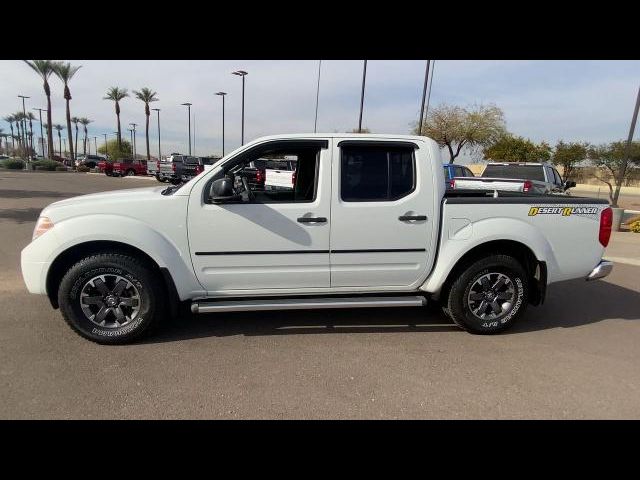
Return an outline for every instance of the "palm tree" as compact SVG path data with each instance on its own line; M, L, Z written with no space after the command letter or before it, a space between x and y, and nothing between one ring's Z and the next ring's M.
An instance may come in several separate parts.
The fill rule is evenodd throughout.
M67 63L61 62L55 62L53 68L55 73L64 84L64 97L66 101L66 111L67 133L69 141L69 146L70 158L75 166L75 159L73 144L73 137L71 124L70 101L72 98L68 84L69 82L81 67L82 66L72 66L68 61Z
M83 125L84 129L83 150L83 152L86 156L86 149L88 137L88 130L87 128L88 124L92 123L92 120L89 119L85 117L79 118L79 122Z
M118 87L110 87L107 92L106 96L102 98L106 100L111 100L115 102L115 110L117 118L117 128L118 152L121 152L121 135L120 114L120 110L119 101L129 96L126 89L121 89Z
M34 114L30 111L26 115L29 122L29 126L30 148L30 155L34 152L33 146L33 123L32 125L33 120L37 120Z
M74 150L77 158L78 148L77 150L78 134L78 124L80 120L81 119L75 116L71 118L71 122L74 123L75 127L75 139Z
M15 150L14 135L13 122L15 121L15 117L13 115L9 115L4 117L3 116L3 120L9 123L11 131L12 147L13 150Z
M59 124L55 124L54 126L53 124L53 128L57 130L59 139L59 147L60 157L62 157L62 145L61 132L64 128L63 126Z
M146 125L146 139L147 161L150 161L149 132L149 122L150 112L149 103L153 102L158 101L158 98L156 97L157 93L146 87L144 87L139 91L133 91L137 99L143 101L145 105Z
M18 136L18 142L19 148L24 148L24 126L23 121L25 116L22 111L17 111L19 112L14 113L13 117L16 124Z
M47 99L47 123L51 125L52 119L50 89L48 82L49 77L54 71L55 62L48 60L34 60L30 61L24 60L43 80L43 86ZM53 136L51 131L48 132L48 148L49 156L51 156L53 151Z

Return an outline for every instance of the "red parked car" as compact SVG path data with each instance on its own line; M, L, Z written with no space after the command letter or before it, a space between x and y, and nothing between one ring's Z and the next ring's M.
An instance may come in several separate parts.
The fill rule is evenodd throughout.
M100 173L104 173L108 176L112 175L114 163L104 160L103 160L99 162L98 162L97 166Z
M113 164L112 176L123 176L146 175L147 173L147 160L141 160L123 159Z

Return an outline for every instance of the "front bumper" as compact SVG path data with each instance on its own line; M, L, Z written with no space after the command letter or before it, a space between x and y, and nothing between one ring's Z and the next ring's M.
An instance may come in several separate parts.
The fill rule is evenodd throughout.
M587 281L603 278L610 274L613 268L613 263L605 260L601 260L600 262L591 272L586 278Z

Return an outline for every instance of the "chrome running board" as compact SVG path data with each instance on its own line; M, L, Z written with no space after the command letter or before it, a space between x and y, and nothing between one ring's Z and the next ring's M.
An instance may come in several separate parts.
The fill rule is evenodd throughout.
M426 305L426 298L421 296L397 296L393 297L349 297L333 298L329 297L317 298L267 299L247 300L232 300L200 301L192 303L191 309L193 313L202 313L244 311L281 310L308 309L364 308L389 307L414 307Z

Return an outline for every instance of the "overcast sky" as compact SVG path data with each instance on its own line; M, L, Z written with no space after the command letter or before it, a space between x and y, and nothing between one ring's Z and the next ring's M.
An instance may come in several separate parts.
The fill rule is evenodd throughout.
M192 133L195 139L195 155L221 154L222 132L221 98L213 93L226 90L226 153L240 145L241 107L241 79L230 72L239 69L247 70L245 101L245 142L266 134L313 132L318 61L245 61L110 61L78 60L71 63L82 67L70 84L72 95L71 110L73 116L85 116L95 121L89 127L91 135L100 135L116 130L114 103L102 99L108 87L117 86L131 90L147 86L156 91L160 100L151 106L161 109L162 154L188 151L187 111L182 102L192 102ZM475 103L494 103L503 109L509 131L536 141L544 140L554 145L558 139L603 142L626 138L640 81L640 61L453 61L437 60L430 104L450 103L464 106ZM387 61L373 60L368 62L363 125L376 133L408 134L419 114L425 66L425 61ZM322 62L318 123L318 132L346 131L357 128L363 61L330 60ZM27 109L46 106L42 83L23 61L0 61L0 118L23 108L18 94L28 95ZM133 97L121 101L123 137L128 138L126 129L131 121L138 124L137 149L140 154L144 148L144 106ZM53 123L65 124L65 114L62 84L55 78L51 80ZM150 126L151 153L157 155L157 122L152 115ZM0 120L0 127L9 132L9 124Z

